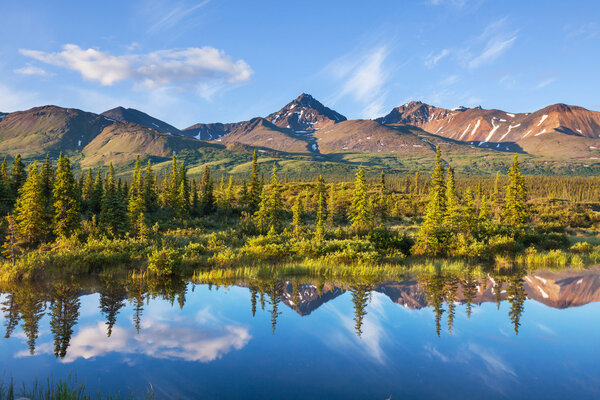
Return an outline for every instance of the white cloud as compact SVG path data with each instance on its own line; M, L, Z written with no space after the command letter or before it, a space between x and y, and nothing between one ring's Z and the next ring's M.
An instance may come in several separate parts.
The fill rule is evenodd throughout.
M45 77L48 76L52 76L53 74L48 73L48 72L41 68L31 65L27 65L21 68L17 69L16 68L13 72L23 75L37 75Z
M444 49L439 53L437 54L431 53L428 55L425 61L425 66L429 68L433 68L437 63L445 57L451 53L448 49Z
M338 93L334 97L332 101L334 103L344 97L348 96L354 100L362 104L363 108L362 113L362 117L369 118L374 118L382 115L386 94L385 87L389 77L389 72L384 65L388 55L388 50L386 46L380 46L357 57L354 55L347 55L335 61L326 67L326 71L337 80L341 82L341 87Z
M30 108L39 105L39 97L38 93L15 90L1 83L0 84L0 111L8 112Z
M517 36L515 35L508 38L494 37L488 41L485 47L481 53L477 56L471 59L468 65L471 68L476 68L480 66L488 63L496 59L513 45L517 38Z
M228 85L237 84L249 81L253 72L249 65L243 60L235 61L223 51L210 47L165 50L161 50L145 54L114 55L95 49L83 49L73 44L63 45L62 51L53 53L24 49L19 50L21 54L45 63L79 72L84 79L100 83L106 87L122 81L129 80L135 82L136 86L151 89L167 86L173 86L182 90L187 90L192 84L203 96L208 97L221 88ZM206 87L212 88L207 92Z

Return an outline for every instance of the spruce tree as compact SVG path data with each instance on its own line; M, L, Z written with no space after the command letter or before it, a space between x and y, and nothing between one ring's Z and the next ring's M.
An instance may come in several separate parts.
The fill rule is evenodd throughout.
M327 222L331 225L333 225L339 214L336 189L336 184L332 183L330 188L327 205Z
M457 196L455 186L455 182L454 169L450 165L447 172L446 187L446 198L447 204L446 209L446 213L444 217L444 222L447 228L451 235L456 233L458 229L459 225L460 215L460 207Z
M261 199L262 185L259 179L258 174L258 168L257 153L255 150L253 154L252 164L250 184L249 193L249 207L251 211L256 210Z
M444 167L441 158L441 151L438 145L436 153L436 158L434 171L431 178L431 187L429 197L429 201L424 221L417 236L416 242L412 249L415 254L436 256L444 253L447 249L446 239L447 235L443 225L443 220L447 209L446 198L446 186L444 180Z
M182 222L189 217L190 213L190 188L189 181L187 177L187 168L185 167L185 163L182 163L180 169L179 176L179 180L178 203L177 213Z
M5 157L0 167L0 215L4 215L8 214L12 207L14 199L14 195L12 191L12 188L10 180L8 176L7 167L7 161Z
M80 208L76 183L72 173L69 159L61 154L59 158L52 192L53 196L53 229L55 234L59 237L67 237L73 234L80 226Z
M100 221L104 229L109 236L116 237L123 235L127 230L127 214L125 205L115 181L115 171L112 162L109 167L109 172L106 181L100 216Z
M478 219L476 209L471 190L467 189L464 196L464 202L462 224L463 225L462 229L466 234L471 235L476 231Z
M519 167L518 157L515 153L513 164L509 170L509 183L506 187L505 203L502 217L504 222L511 225L519 225L524 224L527 220L527 212L525 204L527 200L527 192L523 176L521 175Z
M155 175L153 171L152 165L150 159L148 161L144 176L144 199L147 212L148 211L153 211L157 209L158 205L158 189L156 183Z
M226 198L227 205L229 208L233 208L235 203L235 195L233 183L233 177L231 176L230 175L226 191L225 200Z
M379 192L378 190L377 198L375 202L377 207L375 207L377 216L382 223L386 221L388 212L387 208L387 190L385 178L385 173L383 170L380 175Z
M42 168L41 176L46 207L50 208L52 201L52 197L54 182L54 171L52 163L47 153L45 162Z
M200 207L203 214L209 214L213 212L215 208L215 200L213 186L213 181L210 175L210 169L208 165L206 165L203 172L201 186L200 203Z
M349 213L349 218L352 222L352 227L356 230L363 230L369 227L371 222L371 215L370 204L366 184L364 172L360 166L356 175L353 196L351 206Z
M104 196L104 184L101 173L102 172L98 171L94 183L93 193L90 199L90 209L92 213L96 214L100 214L102 208L102 204Z
M16 194L26 181L27 177L24 164L23 164L20 153L15 158L13 164L10 177L11 187L14 193Z
M82 209L89 211L92 198L94 194L94 181L91 169L88 169L86 176L83 183L82 192Z
M29 175L22 187L19 190L14 212L15 221L17 225L19 237L26 243L33 244L38 243L45 239L49 230L44 203L44 198L42 182L38 167L37 160L29 169Z
M140 159L138 155L135 165L132 184L129 195L128 206L128 215L130 223L130 228L133 235L141 236L146 226L144 219L144 214L146 210L145 187L140 164Z
M298 195L295 200L292 210L293 215L292 220L292 226L295 238L300 238L303 232L304 228L303 211L302 201L300 195Z
M317 218L325 219L325 215L327 207L326 188L325 182L323 177L320 174L317 179L316 185L315 196L315 205L317 214Z

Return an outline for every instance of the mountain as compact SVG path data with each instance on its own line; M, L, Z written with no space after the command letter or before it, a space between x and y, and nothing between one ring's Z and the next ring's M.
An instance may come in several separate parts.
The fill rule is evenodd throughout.
M275 125L264 118L257 117L249 121L236 124L235 128L217 140L226 143L240 143L258 147L263 147L290 153L305 153L309 152L311 148L309 144L312 139L302 134L297 133L290 129L285 129Z
M195 138L201 140L217 140L223 136L248 122L246 121L242 122L232 123L199 123L191 126L181 131L183 135Z
M311 284L298 284L297 293L294 293L294 285L290 282L285 282L283 287L282 302L302 316L306 316L311 314L315 310L327 302L345 293L345 289L328 284L323 285L321 294L316 286Z
M84 166L107 165L111 162L116 165L129 163L137 157L156 157L167 158L174 154L184 150L188 152L202 148L225 149L223 145L205 142L194 139L163 132L140 125L128 122L115 122L107 127L88 144L83 149L84 160L80 163Z
M327 127L313 133L319 150L322 154L345 152L396 153L404 154L411 153L426 153L430 154L434 151L429 143L418 136L419 129L404 127L389 127L372 120L347 120Z
M144 126L161 131L179 135L182 131L167 123L153 117L143 112L130 108L119 107L103 112L101 115L113 120L124 122L129 122Z
M321 129L346 120L346 117L325 106L310 95L303 93L297 98L285 106L280 110L267 116L266 119L275 125L281 128L291 129L295 131L311 131Z
M570 139L556 134L566 135L576 138L597 139L600 135L600 112L591 111L581 107L559 104L552 105L531 113L511 113L496 109L470 108L460 107L450 110L436 107L420 102L411 102L395 108L387 115L376 120L382 124L391 125L403 124L415 126L433 134L485 147L513 151L514 148L504 144L513 143L533 154L554 155L561 155L557 148L552 150L547 146L540 144L547 138L552 141ZM536 149L545 149L538 153ZM589 157L588 151L583 157Z
M0 118L0 152L14 154L20 153L25 157L32 157L41 156L48 152L54 153L80 150L93 140L104 128L114 123L105 117L75 109L49 105L7 114Z

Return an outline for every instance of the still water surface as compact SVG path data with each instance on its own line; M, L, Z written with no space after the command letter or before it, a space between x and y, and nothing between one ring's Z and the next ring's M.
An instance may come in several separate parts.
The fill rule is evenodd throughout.
M32 286L26 285L0 286L0 300L4 324L0 346L0 378L14 377L16 382L31 382L36 378L65 377L74 372L90 391L101 389L104 394L128 393L143 397L151 384L158 398L281 398L292 399L325 398L361 399L438 398L600 398L600 268L582 271L535 272L510 276L483 276L428 275L395 282L325 282L308 279L272 280L238 280L219 285L176 282L153 284L106 278L89 279L85 282L63 282Z

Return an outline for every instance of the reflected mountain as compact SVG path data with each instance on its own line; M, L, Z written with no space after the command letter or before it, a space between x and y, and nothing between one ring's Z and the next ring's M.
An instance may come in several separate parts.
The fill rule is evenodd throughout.
M205 313L202 321L164 321L147 314L156 300L166 301L168 307L184 309L188 293L200 284L210 291L235 287L247 288L253 318L260 312L266 313L271 324L271 331L275 335L278 321L283 316L282 303L302 317L310 315L322 306L346 294L352 301L354 331L358 337L362 337L364 319L369 310L373 291L382 294L398 305L415 310L429 308L433 311L436 334L440 337L444 325L452 334L457 306L464 307L467 317L471 317L474 308L484 303L496 303L499 310L501 302L506 302L509 308L507 316L518 336L527 299L558 309L580 306L600 300L600 267L586 270L493 272L477 275L469 272L425 274L398 281L377 282L367 279L342 279L326 282L308 277L296 277L292 279L258 278L190 283L182 279L162 280L104 277L90 277L84 281L0 284L0 310L4 317L4 336L7 340L18 333L27 345L18 355L23 356L39 353L52 354L66 362L81 358L90 358L113 352L142 354L156 358L169 358L205 362L213 360L233 350L245 347L251 338L249 327ZM76 328L82 310L81 298L91 294L98 296L95 323ZM54 340L37 345L41 324ZM123 326L123 318L128 318L130 326Z

